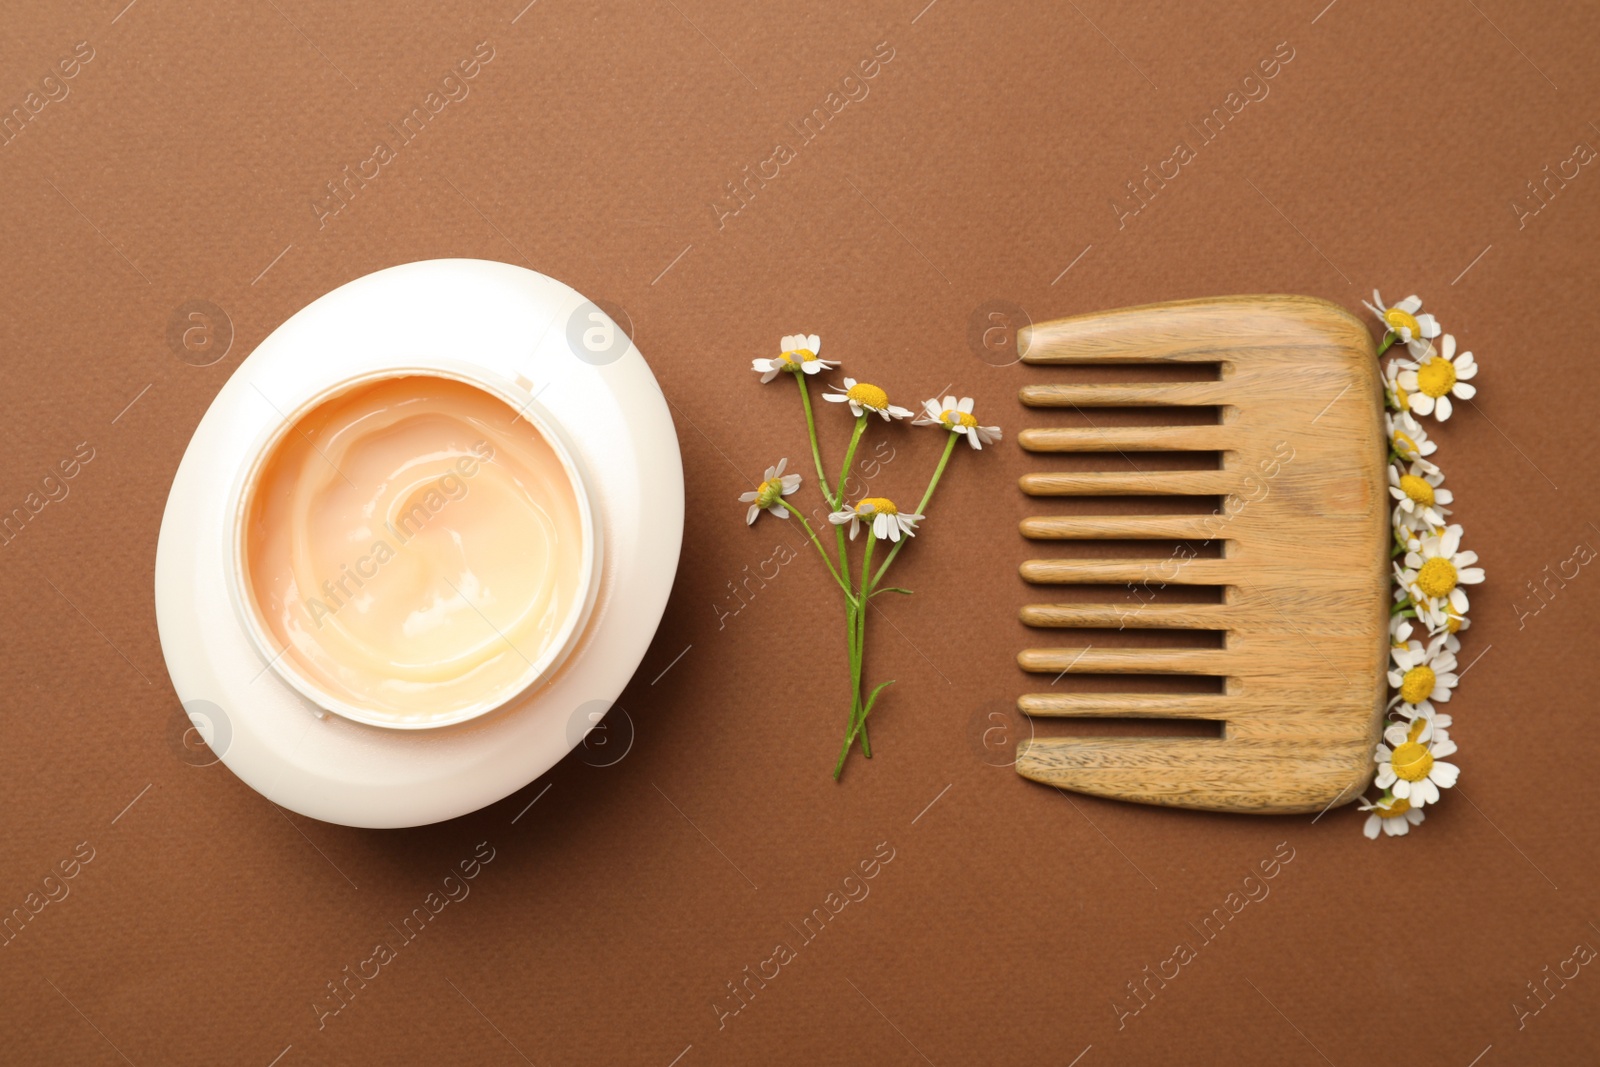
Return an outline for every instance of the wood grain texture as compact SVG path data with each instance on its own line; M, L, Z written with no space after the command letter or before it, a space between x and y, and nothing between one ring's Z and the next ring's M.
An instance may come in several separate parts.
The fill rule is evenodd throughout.
M1388 526L1381 383L1370 334L1349 312L1321 300L1289 296L1245 296L1145 306L1037 324L1019 334L1019 349L1028 364L1218 364L1219 380L1165 384L1033 384L1020 391L1023 403L1036 407L1216 405L1221 413L1217 425L1026 429L1018 436L1025 450L1043 453L1207 452L1222 455L1216 470L1137 471L1125 455L1106 456L1107 471L1029 473L1019 483L1032 496L1222 496L1222 506L1210 515L1029 516L1019 526L1024 536L1037 540L1166 539L1180 542L1178 553L1133 560L1062 556L1024 561L1021 576L1031 583L1127 584L1135 595L1119 603L1029 604L1021 621L1037 628L1222 630L1223 648L1098 648L1089 643L1022 650L1017 663L1031 673L1180 674L1220 677L1221 694L1043 693L1020 697L1018 708L1029 715L1209 719L1223 722L1222 738L1037 738L1019 744L1016 768L1025 777L1076 791L1144 803L1251 813L1305 813L1355 799L1371 779L1384 706L1389 593ZM1221 586L1221 604L1151 603L1165 585ZM1191 546L1218 542L1221 558L1198 558Z

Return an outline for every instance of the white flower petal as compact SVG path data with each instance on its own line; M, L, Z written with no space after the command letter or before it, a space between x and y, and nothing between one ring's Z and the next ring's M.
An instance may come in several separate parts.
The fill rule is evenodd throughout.
M1436 784L1426 778L1413 784L1410 800L1411 808L1416 809L1421 809L1428 805L1436 804L1440 798L1440 793Z

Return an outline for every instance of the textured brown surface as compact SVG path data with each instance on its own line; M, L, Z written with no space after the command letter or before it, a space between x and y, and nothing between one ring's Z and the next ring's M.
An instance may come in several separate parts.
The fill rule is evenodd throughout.
M1513 1005L1584 943L1598 945L1593 639L1600 582L1579 562L1599 547L1592 417L1600 181L1573 144L1598 141L1593 9L1553 3L1121 5L876 4L814 11L689 0L644 4L317 5L291 0L221 6L119 0L9 8L0 40L0 103L17 106L85 39L95 55L0 153L5 230L0 502L9 510L85 441L93 457L0 554L6 628L1 909L20 907L60 862L77 873L0 954L0 1061L73 1064L594 1063L1290 1063L1589 1064L1600 1033L1600 979L1583 966L1521 1030ZM1040 321L1082 311L1233 292L1304 292L1353 308L1374 284L1393 300L1415 289L1481 359L1480 395L1437 435L1464 524L1491 577L1475 591L1457 714L1462 784L1411 838L1367 843L1352 809L1280 820L1168 811L1065 795L1019 778L984 741L987 718L1036 686L1012 660L1023 644L1019 475L1035 466L1013 445L960 456L897 577L919 595L884 605L871 671L900 680L874 715L874 761L828 779L845 715L843 628L821 567L803 554L741 602L729 588L799 542L775 519L746 530L738 497L765 465L805 447L789 382L759 387L746 367L787 331L816 331L853 376L882 381L905 403L953 383L1012 433L1025 423L1016 390L1038 372L968 347L975 311L1004 300ZM151 588L156 532L169 482L194 425L237 361L293 311L342 282L394 263L447 255L526 263L625 309L678 415L690 506L683 564L661 636L623 700L637 734L624 759L586 750L512 798L457 822L403 833L348 830L281 813L218 766L193 767L156 640ZM314 1003L345 966L356 968L486 840L493 859L319 1031ZM484 40L494 58L335 215L324 184L354 168ZM235 336L216 364L168 342L193 300L226 312ZM809 144L790 130L882 43L894 55ZM896 432L882 488L914 493L940 444L930 432ZM1195 156L1120 228L1112 199L1183 140ZM737 214L709 205L783 141L795 153ZM866 862L875 875L809 944L794 929ZM738 1014L726 985L771 960L780 941L794 954ZM1117 1015L1144 967L1176 974L1137 1015ZM1209 941L1196 927L1249 892L1256 896ZM1525 185L1573 171L1540 208ZM1214 106L1228 118L1212 142L1195 130ZM1285 42L1273 79L1245 82Z

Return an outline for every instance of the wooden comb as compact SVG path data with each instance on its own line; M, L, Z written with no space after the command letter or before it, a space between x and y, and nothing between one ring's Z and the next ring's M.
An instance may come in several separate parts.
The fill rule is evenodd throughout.
M1028 560L1020 570L1028 583L1123 583L1153 593L1167 584L1221 586L1219 604L1144 602L1031 604L1021 610L1030 627L1195 629L1222 631L1222 648L1031 648L1017 656L1023 671L1043 673L1198 675L1222 678L1220 694L1043 692L1020 697L1018 707L1026 715L1205 719L1223 722L1221 738L1036 738L1019 744L1016 768L1024 777L1080 792L1150 804L1253 813L1314 812L1356 797L1371 778L1386 696L1390 545L1381 380L1372 340L1362 324L1336 305L1302 296L1240 296L1144 306L1041 323L1019 332L1018 349L1029 364L1220 364L1216 380L1133 384L1038 384L1020 390L1025 406L1079 408L1091 427L1024 429L1018 440L1031 453L1110 453L1107 472L1024 474L1020 486L1030 496L1222 496L1223 507L1208 515L1046 516L1024 519L1020 532L1036 540L1156 539L1180 542L1178 555L1150 559L1064 558ZM1217 406L1221 418L1213 425L1098 427L1081 408ZM1210 470L1143 471L1134 453L1218 452L1221 464ZM1197 558L1183 543L1220 541L1221 558Z

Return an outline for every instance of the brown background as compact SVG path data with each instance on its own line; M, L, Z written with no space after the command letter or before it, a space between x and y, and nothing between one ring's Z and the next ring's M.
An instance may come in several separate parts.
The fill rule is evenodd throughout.
M0 94L9 110L84 39L96 56L0 155L5 227L0 506L14 507L81 441L95 458L0 554L6 627L1 909L17 908L82 841L95 857L0 955L0 1059L8 1063L821 1063L1589 1063L1600 1035L1600 979L1585 969L1519 1031L1513 1003L1580 943L1597 944L1592 641L1600 584L1585 570L1538 605L1525 584L1599 539L1592 420L1599 177L1588 166L1522 227L1510 202L1582 142L1597 143L1596 14L1576 4L1307 2L1145 6L911 0L808 11L697 0L615 5L509 0L448 12L418 3L321 6L296 0L210 5L103 0L9 9L0 41ZM623 307L675 410L688 480L684 558L661 634L622 700L636 731L625 759L595 742L513 797L451 824L388 833L331 826L278 810L219 766L194 767L156 639L151 572L165 494L194 425L237 362L290 313L343 282L396 263L448 255L521 262ZM969 320L987 300L1012 301L1035 319L1163 299L1263 290L1315 294L1355 309L1374 284L1393 300L1414 289L1480 359L1480 395L1437 435L1468 537L1491 576L1474 595L1457 716L1462 783L1409 839L1366 842L1353 809L1281 820L1190 814L1073 797L1021 780L981 744L985 715L1042 683L1018 673L1020 516L1017 386L1046 376L968 347ZM791 383L757 387L747 362L794 329L822 333L826 352L909 403L952 382L1010 435L1004 448L958 456L926 530L896 569L917 596L884 604L869 669L898 682L875 717L876 759L827 779L843 723L841 615L815 558L801 557L739 609L729 590L795 532L766 517L749 531L735 497L780 455L807 467ZM485 839L496 852L470 889L319 1032L312 1002ZM323 228L310 205L482 40L495 50L469 89ZM711 203L884 40L895 56L815 142L720 230ZM1120 1032L1113 1002L1284 841L1295 853L1271 887ZM1157 198L1119 230L1111 201L1283 43L1295 58ZM870 888L720 1031L714 1004L882 841L895 851ZM236 334L220 362L192 367L168 341L169 321L192 299L222 308ZM878 489L915 498L939 441L934 433L896 429ZM847 419L822 411L835 458Z

